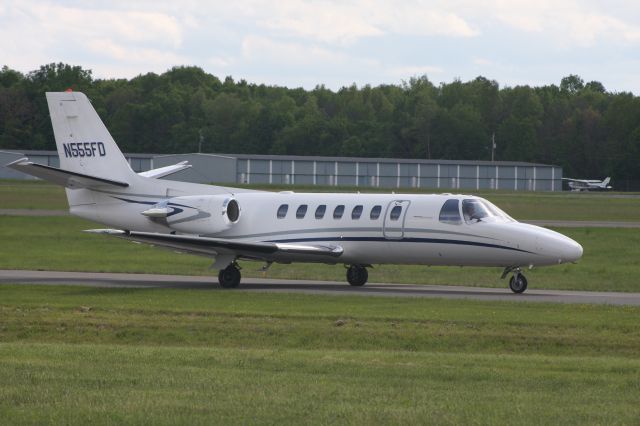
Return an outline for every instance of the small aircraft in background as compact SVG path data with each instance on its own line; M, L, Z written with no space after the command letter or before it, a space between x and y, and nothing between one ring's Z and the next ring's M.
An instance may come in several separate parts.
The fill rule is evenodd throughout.
M133 171L85 94L70 91L46 94L60 162L60 168L34 163L23 157L7 167L65 186L71 214L113 227L89 231L213 258L213 268L219 269L218 281L223 288L238 287L242 278L237 260L265 261L264 271L273 263L311 262L331 264L341 263L347 266L346 280L353 286L363 286L368 280L367 268L374 264L394 263L402 264L477 266L503 267L502 279L512 273L509 286L514 293L522 293L528 287L522 268L575 262L581 258L584 249L577 242L555 231L518 222L487 200L472 195L436 194L370 194L269 192L158 179L191 166L183 163L139 173Z
M607 190L612 189L612 186L608 185L611 179L610 177L607 177L603 180L587 180L583 179L563 178L563 180L568 182L568 185L572 191L579 191L602 190Z

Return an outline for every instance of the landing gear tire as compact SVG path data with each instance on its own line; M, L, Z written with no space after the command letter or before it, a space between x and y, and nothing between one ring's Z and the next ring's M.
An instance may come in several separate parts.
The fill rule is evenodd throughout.
M347 270L347 279L348 283L352 286L362 286L367 283L368 277L368 272L366 267L358 265L351 265Z
M517 273L512 276L509 282L509 286L512 292L519 294L524 292L527 288L528 283L526 278L523 274Z
M218 277L219 283L223 288L236 288L240 284L241 278L241 274L239 269L236 265L232 264L221 270L220 269Z

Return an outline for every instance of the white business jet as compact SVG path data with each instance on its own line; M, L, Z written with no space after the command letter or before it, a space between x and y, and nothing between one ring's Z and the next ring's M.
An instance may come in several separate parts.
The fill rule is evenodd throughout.
M572 191L578 191L601 190L605 190L612 189L612 186L609 185L611 178L607 177L603 180L583 179L563 178L563 180L568 182L568 185Z
M527 281L521 268L574 262L581 258L584 249L577 242L559 233L543 228L518 222L486 199L469 195L371 194L268 192L189 183L158 179L190 166L182 163L137 174L133 171L89 101L81 92L46 93L60 162L60 168L36 164L23 157L7 167L65 186L71 214L115 228L88 231L215 258L213 266L219 270L219 284L226 288L237 287L242 279L237 260L255 260L265 262L265 269L273 263L310 262L347 265L347 281L354 286L363 286L368 278L367 268L374 264L398 264L492 266L504 268L502 278L512 273L509 286L514 293L526 291Z

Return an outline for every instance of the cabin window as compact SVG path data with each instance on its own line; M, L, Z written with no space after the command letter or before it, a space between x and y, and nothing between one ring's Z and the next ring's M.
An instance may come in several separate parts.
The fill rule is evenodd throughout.
M324 217L326 210L326 205L319 205L316 210L315 213L315 218L317 219L321 219Z
M345 207L344 205L338 205L334 210L333 214L333 218L335 219L339 219L342 217L344 213Z
M282 219L285 218L286 215L288 210L288 204L282 204L278 209L277 213L277 217L278 219Z
M302 219L305 217L307 210L308 206L305 204L299 206L296 212L296 218L298 219Z
M377 220L380 216L382 208L380 205L377 205L373 207L370 213L370 219L373 220Z
M478 222L487 217L491 215L487 208L483 204L480 200L474 199L466 199L462 201L462 209L464 220L468 223L474 223Z
M446 201L441 209L439 217L440 222L454 224L461 224L461 219L459 209L459 200L455 199L450 199Z
M358 205L354 207L351 214L352 219L355 220L359 219L361 217L363 209L363 207L362 205Z
M389 216L390 220L395 221L396 221L400 218L402 210L402 206L398 205L397 205L392 208L392 209Z

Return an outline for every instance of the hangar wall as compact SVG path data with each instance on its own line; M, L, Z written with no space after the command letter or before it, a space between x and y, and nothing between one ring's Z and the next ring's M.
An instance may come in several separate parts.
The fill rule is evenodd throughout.
M133 168L137 172L170 165L187 160L193 167L172 175L170 179L202 183L285 184L366 187L471 190L491 189L533 191L562 191L562 168L558 166L521 162L501 162L454 160L425 160L378 158L316 157L299 156L189 154L162 155L144 154L124 154ZM21 154L15 151L0 151L0 164L4 165L25 155L35 162L57 167L59 163L56 151L26 151ZM2 166L0 170L0 178L31 178Z
M520 162L505 162L437 160L423 160L371 158L235 155L238 161L236 182L243 183L315 185L370 187L401 188L467 189L475 190L492 189L536 191L558 191L562 189L562 168L558 166Z

